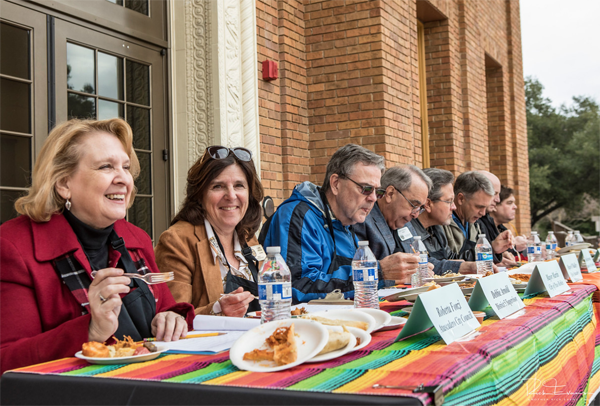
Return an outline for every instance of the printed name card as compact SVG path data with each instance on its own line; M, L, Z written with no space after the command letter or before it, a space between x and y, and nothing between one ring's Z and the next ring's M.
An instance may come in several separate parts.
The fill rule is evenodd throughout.
M581 268L586 267L588 273L596 272L597 270L595 263L593 259L590 254L588 249L583 249L580 251L579 258L579 263L581 264Z
M570 290L563 276L561 269L556 261L544 262L537 263L525 291L525 295L547 291L550 297L556 296Z
M473 311L479 311L484 309L489 304L499 318L502 319L524 308L525 306L509 279L509 277L504 271L493 275L478 279L468 304Z
M581 273L579 262L575 254L568 254L560 257L559 262L560 267L564 277L569 279L573 282L577 282L583 280L583 277Z
M409 318L396 339L398 341L435 327L446 344L449 344L472 331L480 325L473 314L467 303L461 290L456 283L435 290L423 293L418 296Z

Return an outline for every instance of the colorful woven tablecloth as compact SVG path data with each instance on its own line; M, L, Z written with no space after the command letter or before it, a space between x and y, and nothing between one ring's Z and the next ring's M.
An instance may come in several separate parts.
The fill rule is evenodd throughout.
M447 405L489 404L532 405L586 405L589 397L600 385L600 366L596 360L600 360L600 333L593 309L592 296L597 287L588 285L574 285L571 294L550 299L545 294L523 299L528 307L503 321L490 316L470 339L445 345L434 329L401 342L393 343L399 330L374 333L372 342L365 348L328 362L301 365L285 371L270 373L257 373L241 371L231 364L227 352L214 355L163 355L156 360L138 364L101 366L89 364L76 358L69 358L19 369L18 372L72 376L87 376L171 382L186 384L218 385L286 390L417 397L425 404L431 404L432 400L428 394L414 394L408 390L372 389L373 384L396 385L443 385ZM382 303L382 308L402 315L401 303Z

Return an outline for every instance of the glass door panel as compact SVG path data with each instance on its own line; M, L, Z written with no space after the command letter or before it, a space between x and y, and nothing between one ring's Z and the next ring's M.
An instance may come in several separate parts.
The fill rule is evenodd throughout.
M35 155L47 136L46 49L46 15L3 1L0 4L2 12L0 20L0 224L17 216L14 206L14 201L24 194L31 183L31 174Z
M155 240L168 227L170 212L168 206L167 163L162 160L162 152L169 145L165 128L164 75L163 59L158 51L137 45L124 40L59 20L56 24L56 92L57 120L60 122L73 117L105 119L116 117L124 118L131 126L134 136L133 146L140 162L141 172L135 183L137 192L133 206L128 211L128 220L143 229Z

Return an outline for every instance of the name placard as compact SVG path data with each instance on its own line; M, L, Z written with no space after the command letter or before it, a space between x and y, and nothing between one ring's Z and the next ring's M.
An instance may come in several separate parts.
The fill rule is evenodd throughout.
M500 319L502 319L525 307L525 306L509 279L509 276L503 272L478 279L468 304L473 311L479 311L484 309L489 304Z
M579 262L575 254L569 254L560 257L559 262L560 267L564 277L569 279L573 282L577 282L583 280L583 277L581 273Z
M588 249L583 249L580 251L579 258L579 262L581 265L581 269L585 265L586 268L588 273L596 272L597 270L595 263L593 259L590 254Z
M537 263L525 291L525 295L547 291L550 297L556 296L569 290L570 289L566 283L561 270L557 262L555 260L550 262L543 262Z
M480 326L468 305L461 290L456 283L435 290L423 293L418 296L412 311L407 322L396 339L398 341L424 331L434 326L446 344L451 343Z

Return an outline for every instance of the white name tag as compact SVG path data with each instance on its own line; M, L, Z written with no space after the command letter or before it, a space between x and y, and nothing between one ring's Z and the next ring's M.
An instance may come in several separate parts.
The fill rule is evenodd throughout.
M407 227L403 227L403 228L397 230L398 235L402 242L413 237L410 231Z
M582 249L580 253L580 257L579 261L582 265L581 267L583 270L584 264L587 271L589 273L596 272L597 270L595 263L593 259L590 254L588 249Z
M573 282L577 282L583 280L578 260L575 254L569 254L560 257L559 264L564 277L569 279Z
M512 285L507 274L504 271L499 273L486 277L477 280L477 284L474 289L468 304L472 310L483 310L489 304L500 319L502 319L525 307L525 306Z
M552 297L556 296L570 290L569 286L566 283L559 265L555 260L550 262L542 263L537 263L525 291L525 295L547 291L549 296Z

